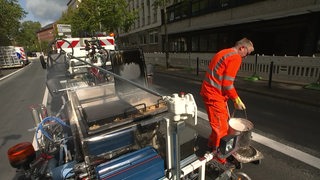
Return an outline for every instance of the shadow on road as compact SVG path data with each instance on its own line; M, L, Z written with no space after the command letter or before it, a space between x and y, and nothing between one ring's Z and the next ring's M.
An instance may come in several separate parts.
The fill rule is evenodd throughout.
M1 136L2 142L0 145L0 148L4 146L4 144L5 146L7 142L11 140L16 140L21 138L22 136L21 135L13 134L14 135L9 135L2 137Z

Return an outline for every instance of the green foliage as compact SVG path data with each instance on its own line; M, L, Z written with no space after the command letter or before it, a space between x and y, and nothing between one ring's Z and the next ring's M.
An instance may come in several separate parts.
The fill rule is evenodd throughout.
M57 22L57 24L70 24L72 23L71 18L73 16L74 16L75 11L74 9L69 7L67 10L68 11L63 12L61 17L60 18Z
M24 47L26 51L38 51L40 50L39 43L37 38L36 33L41 27L41 24L38 22L28 21L24 21L26 22L21 23L21 25L18 33L16 37L15 45L18 46L22 46Z
M37 43L40 43L39 46L38 46L36 51L41 52L42 52L46 53L49 48L50 48L49 45L50 42L48 41L42 41Z
M76 26L77 28L76 23L74 26L73 23L72 19L75 15L76 10L72 8L69 7L67 10L68 11L63 12L61 17L60 18L56 23L59 24L67 24L71 25L71 29L73 29L72 32L72 36L77 36L75 32L76 32ZM58 36L58 32L54 32L56 36Z
M128 6L127 2L124 0L112 1L114 0L101 0L102 2L104 1L107 3L101 3L100 7L101 9L100 16L101 24L107 29L111 32L117 31L119 27L120 28L125 31L128 31L130 27L134 22L134 21L137 17L137 12L130 12L127 10Z
M24 17L25 17L26 13L21 7L18 3L17 0L0 0L0 28L0 45L11 45L11 41L15 41L15 36L17 35L19 31L20 23L19 21Z
M127 2L124 0L83 0L79 5L78 9L68 9L62 16L57 23L70 24L72 29L72 36L79 36L87 34L94 34L94 32L100 32L104 31L108 33L109 32L117 32L118 29L121 29L127 32L131 26L134 22L137 17L137 12L130 12L127 10L128 6Z

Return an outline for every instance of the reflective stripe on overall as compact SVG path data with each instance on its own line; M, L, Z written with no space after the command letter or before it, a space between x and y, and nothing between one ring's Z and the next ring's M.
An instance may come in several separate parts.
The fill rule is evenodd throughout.
M226 65L231 65L224 61L229 57L237 54L234 50L230 49L226 49L224 55L215 61L210 64L203 82L201 93L205 104L208 115L209 120L212 131L209 139L208 146L219 147L220 140L223 136L227 135L228 129L228 122L229 115L226 102L227 99L225 91L231 91L228 93L233 95L231 96L238 96L234 88L233 83L235 79L235 75L238 69L238 67L233 68L231 75L227 74L226 69ZM235 60L241 61L240 57L235 57Z

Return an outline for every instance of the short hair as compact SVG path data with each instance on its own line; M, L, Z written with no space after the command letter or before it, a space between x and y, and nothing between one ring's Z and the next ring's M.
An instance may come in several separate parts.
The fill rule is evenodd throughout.
M244 46L249 47L253 47L253 43L248 39L246 38L242 38L242 39L238 41L235 43L235 47Z

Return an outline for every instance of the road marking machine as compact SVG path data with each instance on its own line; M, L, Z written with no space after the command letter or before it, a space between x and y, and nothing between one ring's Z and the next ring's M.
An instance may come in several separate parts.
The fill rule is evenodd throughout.
M218 154L207 152L201 157L197 156L194 150L194 144L197 133L192 128L197 125L197 106L192 94L177 93L167 96L161 95L150 88L147 76L147 71L142 50L138 49L115 50L102 47L98 38L84 40L81 56L77 55L74 50L61 46L62 42L71 45L67 40L57 40L51 43L47 60L42 56L40 60L47 73L46 85L50 93L48 104L32 107L32 113L35 124L35 129L34 143L28 142L19 143L8 150L8 157L11 164L24 179L51 179L55 180L66 179L144 179L148 180L163 179L250 179L246 174L235 169L226 167L215 160L216 156L230 157L237 149L237 142L239 142L239 134L233 134L223 138ZM210 177L210 172L218 169L219 173ZM191 142L191 148L184 148L186 144ZM50 48L58 47L57 51Z

